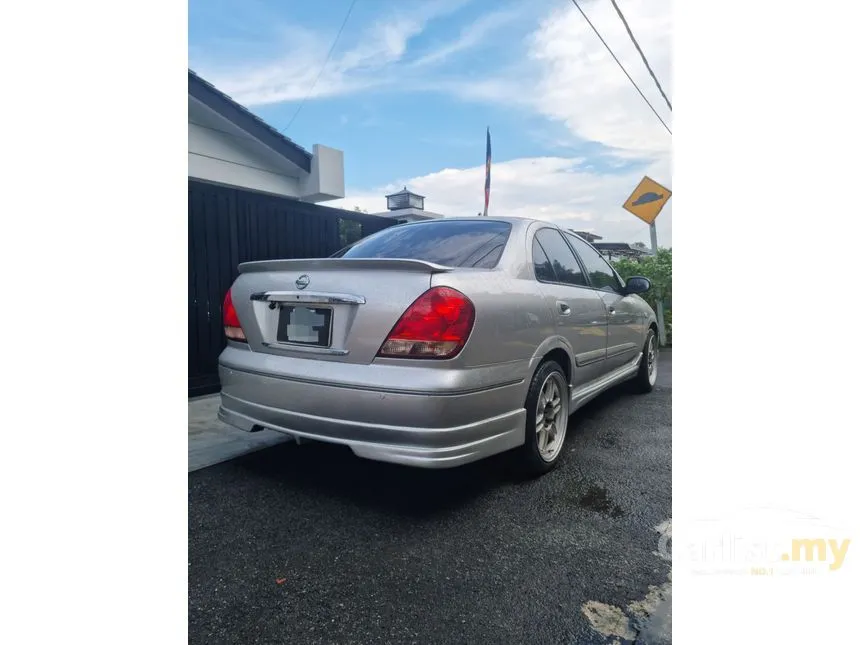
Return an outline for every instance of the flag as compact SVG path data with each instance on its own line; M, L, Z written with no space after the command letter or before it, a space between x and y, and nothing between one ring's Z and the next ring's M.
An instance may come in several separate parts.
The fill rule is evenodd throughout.
M490 193L491 177L491 142L489 128L487 128L486 149L486 167L485 190L485 202L483 216L487 216Z

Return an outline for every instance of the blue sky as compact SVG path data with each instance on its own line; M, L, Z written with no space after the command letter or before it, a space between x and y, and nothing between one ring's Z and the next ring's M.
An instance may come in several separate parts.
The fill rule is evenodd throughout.
M344 150L347 198L333 205L381 210L385 191L405 185L427 196L426 208L447 215L472 215L482 208L485 129L489 125L493 142L492 213L539 216L623 241L647 241L647 228L619 207L644 173L671 187L671 139L570 2L557 0L357 0L346 26L315 87L314 83L351 1L191 0L189 7L189 66L278 129L288 126L304 96L307 100L285 134L307 148L316 142ZM671 9L667 0L626 0L621 7L671 98ZM670 117L608 0L585 0L584 9L667 122ZM661 214L658 227L662 244L671 244L671 204Z

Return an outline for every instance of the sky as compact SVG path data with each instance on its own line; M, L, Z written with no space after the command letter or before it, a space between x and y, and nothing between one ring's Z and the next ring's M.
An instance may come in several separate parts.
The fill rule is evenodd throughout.
M189 67L307 150L317 143L344 150L346 198L325 204L377 212L385 209L384 195L405 187L426 197L425 209L449 216L472 216L483 210L486 127L492 136L492 184L489 214L535 217L600 235L607 241L650 242L648 226L620 207L645 174L671 189L671 137L569 0L357 0L329 61L323 65L352 0L191 0L189 6ZM672 96L671 44L672 36L670 0L616 0L671 102ZM579 0L581 7L671 130L670 113L609 0ZM657 219L658 244L671 247L671 199Z

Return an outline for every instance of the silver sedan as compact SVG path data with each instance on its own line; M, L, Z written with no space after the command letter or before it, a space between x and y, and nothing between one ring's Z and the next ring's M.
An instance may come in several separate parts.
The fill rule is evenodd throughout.
M331 258L264 261L241 264L239 276L225 297L223 312L227 345L219 360L222 420L247 432L268 428L297 438L345 444L359 457L429 468L453 467L506 451L514 451L521 466L532 475L548 471L559 461L572 411L607 389L629 380L641 392L650 392L655 383L658 357L655 313L638 294L651 288L645 277L622 280L600 254L583 239L552 224L531 219L474 217L441 219L394 226L362 240Z

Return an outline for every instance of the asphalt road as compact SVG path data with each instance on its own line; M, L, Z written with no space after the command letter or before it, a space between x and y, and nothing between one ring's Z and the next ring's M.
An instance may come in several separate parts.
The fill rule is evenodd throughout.
M330 644L413 643L526 644L643 642L640 635L654 632L636 611L670 575L670 564L656 555L659 535L654 528L671 518L671 354L664 354L658 389L645 397L620 391L607 393L573 415L563 460L553 472L535 481L517 481L504 455L454 470L426 471L360 460L344 447L284 444L189 474L189 643L309 643Z

